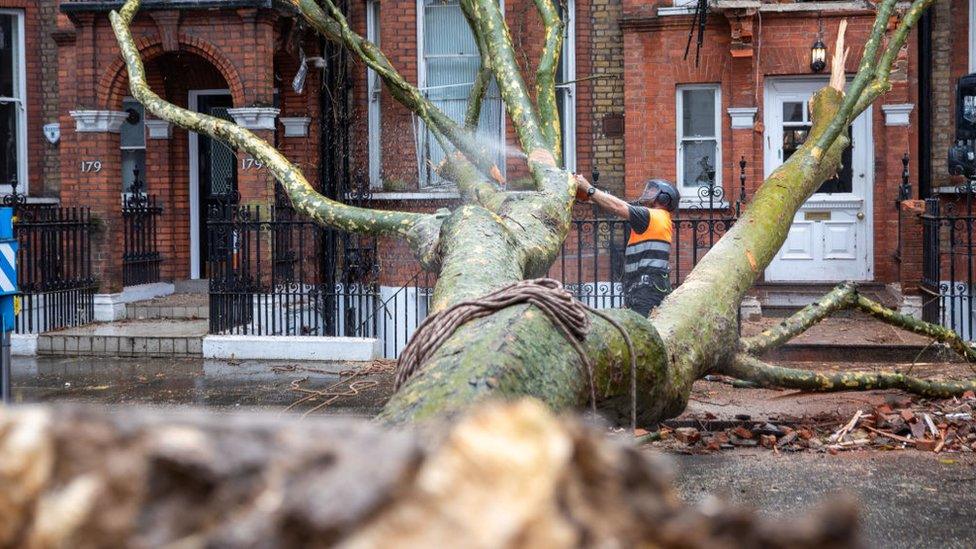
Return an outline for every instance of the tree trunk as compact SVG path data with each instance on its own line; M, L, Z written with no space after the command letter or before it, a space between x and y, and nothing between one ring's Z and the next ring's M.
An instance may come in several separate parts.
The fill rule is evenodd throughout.
M506 193L494 184L501 177L470 133L480 114L479 104L469 105L464 126L446 116L395 70L382 52L351 29L342 11L330 0L289 0L300 16L325 37L344 45L382 78L397 99L414 112L445 147L455 146L457 154L448 155L439 173L455 181L466 204L454 211L425 214L368 211L332 201L315 192L296 167L270 145L237 125L172 106L150 90L130 28L140 2L130 0L110 18L127 66L132 93L152 114L188 129L216 137L260 159L284 186L295 208L324 225L348 231L395 236L409 241L422 265L439 274L431 312L438 313L517 282L545 275L569 231L576 187L575 176L557 167L559 124L555 104L555 62L559 57L562 24L552 0L535 0L547 36L537 73L534 103L519 69L504 15L495 0L461 0L461 6L485 61L481 68L494 76L537 189L529 194ZM611 312L637 345L637 404L642 420L653 423L683 410L693 381L712 371L740 373L762 370L757 360L748 368L735 368L740 349L736 320L739 303L784 242L797 210L822 182L836 173L848 141L844 129L877 97L891 86L887 76L910 29L931 0L916 0L904 14L887 44L882 44L897 0L882 0L855 79L845 87L844 21L839 30L829 85L811 99L812 127L805 143L763 183L740 218L648 320L626 312ZM535 396L556 409L585 405L595 383L600 400L625 396L630 385L628 348L622 335L609 323L597 317L583 347L595 370L592 381L573 345L535 307L513 306L460 327L392 397L381 416L389 421L406 421L454 414L492 395L507 398ZM487 76L481 73L469 97L479 102ZM759 374L755 377L787 380L788 376Z
M300 547L336 545L347 547L516 547L643 546L691 548L724 546L785 547L856 547L853 505L839 505L799 521L760 521L753 513L718 503L700 509L684 505L667 483L669 476L661 461L626 445L615 443L576 421L556 419L545 407L526 401L512 405L486 407L447 430L435 432L387 431L366 422L334 419L297 422L292 418L250 414L216 415L147 409L122 413L74 407L0 409L0 545L7 547Z

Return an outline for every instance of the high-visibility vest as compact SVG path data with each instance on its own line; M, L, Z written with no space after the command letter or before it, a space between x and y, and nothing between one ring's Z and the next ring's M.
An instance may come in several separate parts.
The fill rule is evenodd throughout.
M670 213L666 210L651 208L649 212L649 221L646 230L638 234L632 228L625 252L624 273L622 279L625 289L641 282L641 275L667 275L671 271L669 262L673 232L673 225Z

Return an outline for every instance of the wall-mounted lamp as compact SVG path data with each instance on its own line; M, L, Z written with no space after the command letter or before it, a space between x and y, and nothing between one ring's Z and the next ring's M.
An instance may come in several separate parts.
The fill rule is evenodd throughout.
M827 49L823 41L823 25L822 18L818 17L818 24L819 28L816 40L811 48L811 60L810 67L813 72L818 73L824 70L826 66Z
M811 62L810 67L812 71L818 73L822 71L826 68L826 63L827 49L822 40L819 37L814 43L811 49Z

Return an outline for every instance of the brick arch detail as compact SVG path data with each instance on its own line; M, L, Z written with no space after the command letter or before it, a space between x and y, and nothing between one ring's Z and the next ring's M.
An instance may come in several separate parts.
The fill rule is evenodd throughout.
M231 94L234 106L239 107L245 105L244 85L233 63L228 59L211 43L198 37L181 33L179 37L180 50L197 55L209 62L221 75L227 83ZM98 103L107 109L118 108L127 93L127 77L124 60L120 53L99 80ZM142 36L136 40L136 45L144 63L149 61L165 53L158 35Z

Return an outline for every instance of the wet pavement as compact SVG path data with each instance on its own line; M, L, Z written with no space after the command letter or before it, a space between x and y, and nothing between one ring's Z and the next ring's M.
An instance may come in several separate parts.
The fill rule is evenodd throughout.
M818 505L828 505L844 494L856 497L861 504L860 517L863 538L869 547L886 548L976 548L976 461L972 454L954 455L915 452L853 452L836 455L804 453L775 455L770 452L746 450L710 455L683 456L671 458L676 470L675 482L680 494L689 502L698 502L712 494L759 509L765 515L786 520Z
M308 391L325 391L337 384L345 390L349 383L339 384L355 366L339 362L301 363L273 361L235 361L173 358L15 357L12 370L12 398L16 403L70 401L108 404L173 405L195 405L221 409L238 408L282 409L309 395ZM364 376L360 381L369 380L369 384L359 383L358 393L343 396L321 412L344 415L373 416L391 391L386 376ZM316 404L306 401L291 409L298 412L306 411Z
M976 454L938 454L915 451L854 451L835 455L807 452L784 454L752 449L722 452L709 455L672 455L676 484L682 496L693 503L713 494L761 509L762 513L786 519L847 492L862 502L863 531L869 547L976 547ZM196 359L68 358L14 358L13 395L15 402L75 401L115 405L132 404L160 406L199 405L222 411L246 408L307 413L372 417L391 392L391 363L375 363L365 372L348 363L241 362ZM756 389L733 389L724 383L697 382L685 419L710 414L721 418L748 412L754 420L796 414L832 411L845 417L852 409L882 401L886 392L815 395ZM916 365L914 373L924 375L937 372L963 378L969 372L964 365ZM816 369L831 369L832 365L812 365ZM889 366L877 364L866 368Z

